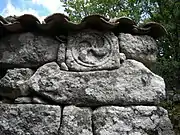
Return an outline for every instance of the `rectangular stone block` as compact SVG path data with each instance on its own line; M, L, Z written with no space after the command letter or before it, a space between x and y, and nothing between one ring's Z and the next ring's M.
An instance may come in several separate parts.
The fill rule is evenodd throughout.
M30 78L29 83L30 88L36 92L40 95L55 102L59 104L68 104L88 106L111 105L132 105L137 104L135 105L152 104L158 104L161 100L165 98L165 84L163 78L158 76L153 73L141 63L133 60L126 60L119 69L113 70L109 70L88 72L67 72L60 70L59 66L55 62L49 63L39 68L34 75Z
M21 104L0 104L0 135L58 135L58 130L60 126L61 110L61 106L49 105Z
M63 109L62 122L59 135L93 135L92 128L92 110L90 108L84 107L68 106L67 106Z
M108 106L104 106L106 107L101 107L97 109L93 112L94 133L94 135L174 135L173 128L169 118L166 110L160 107L152 106L134 106L128 107Z

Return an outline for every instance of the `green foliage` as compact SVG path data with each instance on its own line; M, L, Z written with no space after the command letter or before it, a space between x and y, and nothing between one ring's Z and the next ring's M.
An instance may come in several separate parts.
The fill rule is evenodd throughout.
M180 63L179 61L175 61L175 60L163 57L159 57L161 58L158 58L158 61L155 66L154 72L158 74L164 78L165 80L166 85L166 89L169 90L174 91L176 93L178 92L178 88L180 83L180 73L179 69L180 67Z
M137 21L139 21L141 17L141 14L142 10L139 10L140 8L139 2L135 0L69 0L65 1L63 0L59 0L64 3L65 11L66 12L67 12L71 20L78 22L83 18L86 16L94 14L98 14L102 15L106 17L111 17L111 18L124 16L128 16L136 20Z
M167 0L165 3L165 0L159 0L158 2L157 0L158 8L153 14L150 18L150 19L154 21L159 22L164 25L168 32L167 35L158 41L159 52L158 57L158 61L155 68L154 72L158 74L164 78L166 83L166 87L167 91L174 91L174 93L176 93L180 92L180 0L179 2L174 0Z

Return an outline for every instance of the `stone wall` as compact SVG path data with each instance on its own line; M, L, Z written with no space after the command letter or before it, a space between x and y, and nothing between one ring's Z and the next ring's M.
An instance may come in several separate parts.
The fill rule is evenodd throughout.
M0 87L0 135L174 135L172 126L168 116L168 112L157 104L166 98L164 79L153 73L150 69L156 60L157 46L155 41L152 37L145 35L134 35L122 33L115 36L111 31L101 32L95 30L87 29L82 31L69 33L66 42L60 42L48 36L37 33L33 33L29 32L9 35L0 39L0 68L1 72Z

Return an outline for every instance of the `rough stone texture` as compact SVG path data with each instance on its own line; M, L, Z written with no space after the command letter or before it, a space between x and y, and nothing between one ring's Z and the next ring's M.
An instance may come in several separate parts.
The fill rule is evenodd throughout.
M112 33L111 32L103 33L95 31L85 31L81 32L76 33L78 34L73 34L68 37L67 49L66 54L66 63L69 69L73 71L91 71L96 70L111 69L115 69L119 68L120 64L119 51L118 38Z
M59 42L48 37L34 34L30 33L25 33L21 34L14 34L0 39L0 67L6 68L11 67L37 67L44 64L45 63L53 61L56 61L59 44Z
M0 104L0 135L58 135L58 129L60 125L60 119L61 109L59 106L47 105L37 105L25 104L27 105L19 104L15 105L5 104Z
M46 64L39 68L33 76L29 80L29 85L31 89L35 91L39 94L58 103L63 104L68 104L89 106L98 105L107 105L111 104L112 105L117 104L115 105L139 104L143 105L144 104L154 104L159 103L160 100L165 97L165 87L164 80L160 77L154 74L147 68L142 64L136 61L132 60L126 60L119 69L110 71L105 71L83 72L69 72L61 71L58 65L54 62Z
M59 135L93 135L92 130L92 122L91 115L92 117L92 112L90 108L81 107L81 108L73 106L66 106L63 111L62 122L62 128L61 126Z
M67 63L62 62L60 65L60 69L63 70L68 71L69 70L66 64Z
M61 43L49 37L35 33L23 33L10 35L0 39L0 131L0 135L173 135L172 126L168 117L166 110L153 106L131 106L134 105L157 105L161 99L165 98L165 87L164 80L160 77L154 74L142 64L140 62L144 63L149 68L156 59L156 50L157 52L156 42L150 36L133 36L129 34L125 34L121 33L118 38L112 32L105 32L103 33L92 30L85 30L77 33L68 33L68 43ZM175 128L179 129L179 115L172 120L176 123ZM97 108L93 112L88 106L104 106L109 104L109 106ZM67 105L71 104L71 106L65 106L63 111L59 105L58 107L52 104L59 104ZM40 68L35 73L26 67ZM176 96L173 101L178 102L180 96ZM113 105L127 105L130 107L118 107ZM87 107L77 107L72 105L86 106ZM9 68L15 68L10 70L6 71ZM50 104L52 105L41 105L43 104ZM126 60L128 59L136 59L134 60Z
M68 68L65 62L66 60L65 55L66 57L66 48L67 44L63 43L61 43L58 51L57 62L59 65L61 70L68 70Z
M119 53L120 57L120 63L123 63L126 59L126 55L123 53Z
M144 64L148 67L151 67L156 60L157 50L157 46L155 41L152 37L148 36L134 36L130 34L126 34L122 33L118 36L120 42L119 43L121 52L125 54L128 59L133 59L143 63Z
M33 97L32 100L33 103L40 104L48 104L48 102L43 100L42 98L38 97Z
M21 104L32 104L32 98L28 97L19 97L15 99L14 103Z
M50 104L52 103L47 103L49 102L43 100L42 98L38 97L19 97L15 99L14 102L14 103L19 104Z
M94 135L174 135L173 130L173 128L170 121L168 117L167 111L162 108L160 108L153 106L141 106L123 107L112 106L108 107L101 107L95 110L93 113Z
M6 97L14 99L15 98L21 95L23 95L24 96L29 94L29 88L27 84L27 80L33 75L34 71L28 68L15 68L13 69L8 69L6 75L2 78L0 80L0 95Z

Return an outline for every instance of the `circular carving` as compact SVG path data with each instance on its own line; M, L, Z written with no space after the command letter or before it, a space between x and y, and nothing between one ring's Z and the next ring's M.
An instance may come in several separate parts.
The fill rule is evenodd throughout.
M102 65L108 61L112 54L112 47L111 40L106 36L101 33L97 32L82 32L77 35L76 34L74 39L73 37L72 44L73 44L71 50L72 56L75 61L79 64L83 66L89 67L93 67Z

